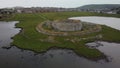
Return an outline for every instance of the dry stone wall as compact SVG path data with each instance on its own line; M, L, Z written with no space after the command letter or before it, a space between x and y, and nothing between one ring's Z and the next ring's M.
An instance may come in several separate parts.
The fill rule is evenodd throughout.
M58 23L54 22L53 21L52 26L55 30L64 31L77 31L82 29L82 24L80 22L76 23L72 22L56 22Z

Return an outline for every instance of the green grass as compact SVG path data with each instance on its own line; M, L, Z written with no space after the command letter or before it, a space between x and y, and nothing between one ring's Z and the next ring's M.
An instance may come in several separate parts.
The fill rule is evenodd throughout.
M102 26L103 30L102 29L103 39L102 40L110 42L118 42L119 44L120 40L120 38L119 34L120 36L120 31L118 30L116 30L110 27Z
M89 37L94 36L98 34L102 34L103 36L103 38L99 40L111 41L115 42L119 42L120 41L120 37L117 37L120 35L120 31L116 30L106 26L102 26L102 30L103 29L101 32L89 34L90 35L79 36L75 36L69 37L71 36L65 37L54 36L54 38L56 41L57 42L52 42L40 41L40 39L46 39L50 36L42 34L36 31L36 29L35 29L38 24L44 21L48 20L65 19L70 17L83 16L99 16L116 17L120 17L120 15L101 14L97 13L81 12L56 12L52 13L52 12L50 13L44 13L28 14L15 14L14 17L9 19L9 21L12 20L16 20L21 22L16 25L16 27L18 27L23 28L22 32L13 37L14 41L13 40L12 45L14 45L20 48L32 50L36 52L42 52L46 51L50 48L52 47L65 48L71 49L77 53L79 55L89 58L97 58L103 56L103 54L99 51L96 49L91 49L85 46L86 43L97 40L95 39L91 39L87 40L77 41L74 43L70 41L65 40L65 39L80 38Z

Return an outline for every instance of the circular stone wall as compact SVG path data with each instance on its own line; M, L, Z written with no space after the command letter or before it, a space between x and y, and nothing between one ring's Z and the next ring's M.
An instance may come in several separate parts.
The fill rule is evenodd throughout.
M36 28L37 31L44 34L48 35L59 36L75 36L86 35L92 33L101 31L101 29L102 29L100 25L96 24L94 24L86 22L81 22L77 20L65 20L67 21L63 20L65 21L49 21L41 22ZM68 32L71 31L73 32Z
M80 20L72 20L66 19L68 20L59 21L55 21L51 23L51 25L55 30L62 31L77 31L82 29L82 22L81 24Z

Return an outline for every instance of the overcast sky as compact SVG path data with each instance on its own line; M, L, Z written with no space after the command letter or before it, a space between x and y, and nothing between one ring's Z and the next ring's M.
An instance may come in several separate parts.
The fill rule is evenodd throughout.
M0 8L9 7L21 6L30 7L67 7L65 8L77 7L88 4L120 4L120 0L0 0Z

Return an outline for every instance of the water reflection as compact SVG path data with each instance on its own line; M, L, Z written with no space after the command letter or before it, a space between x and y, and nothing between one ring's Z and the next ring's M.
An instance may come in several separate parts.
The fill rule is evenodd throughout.
M119 68L120 66L120 52L119 54L120 50L120 44L115 43L111 43L102 41L97 41L101 44L103 44L103 46L100 46L96 48L98 49L102 52L107 55L110 62L106 65L111 66L110 68L115 68L113 67ZM91 47L91 45L94 46L92 45L96 46L97 44L94 42L86 44Z

